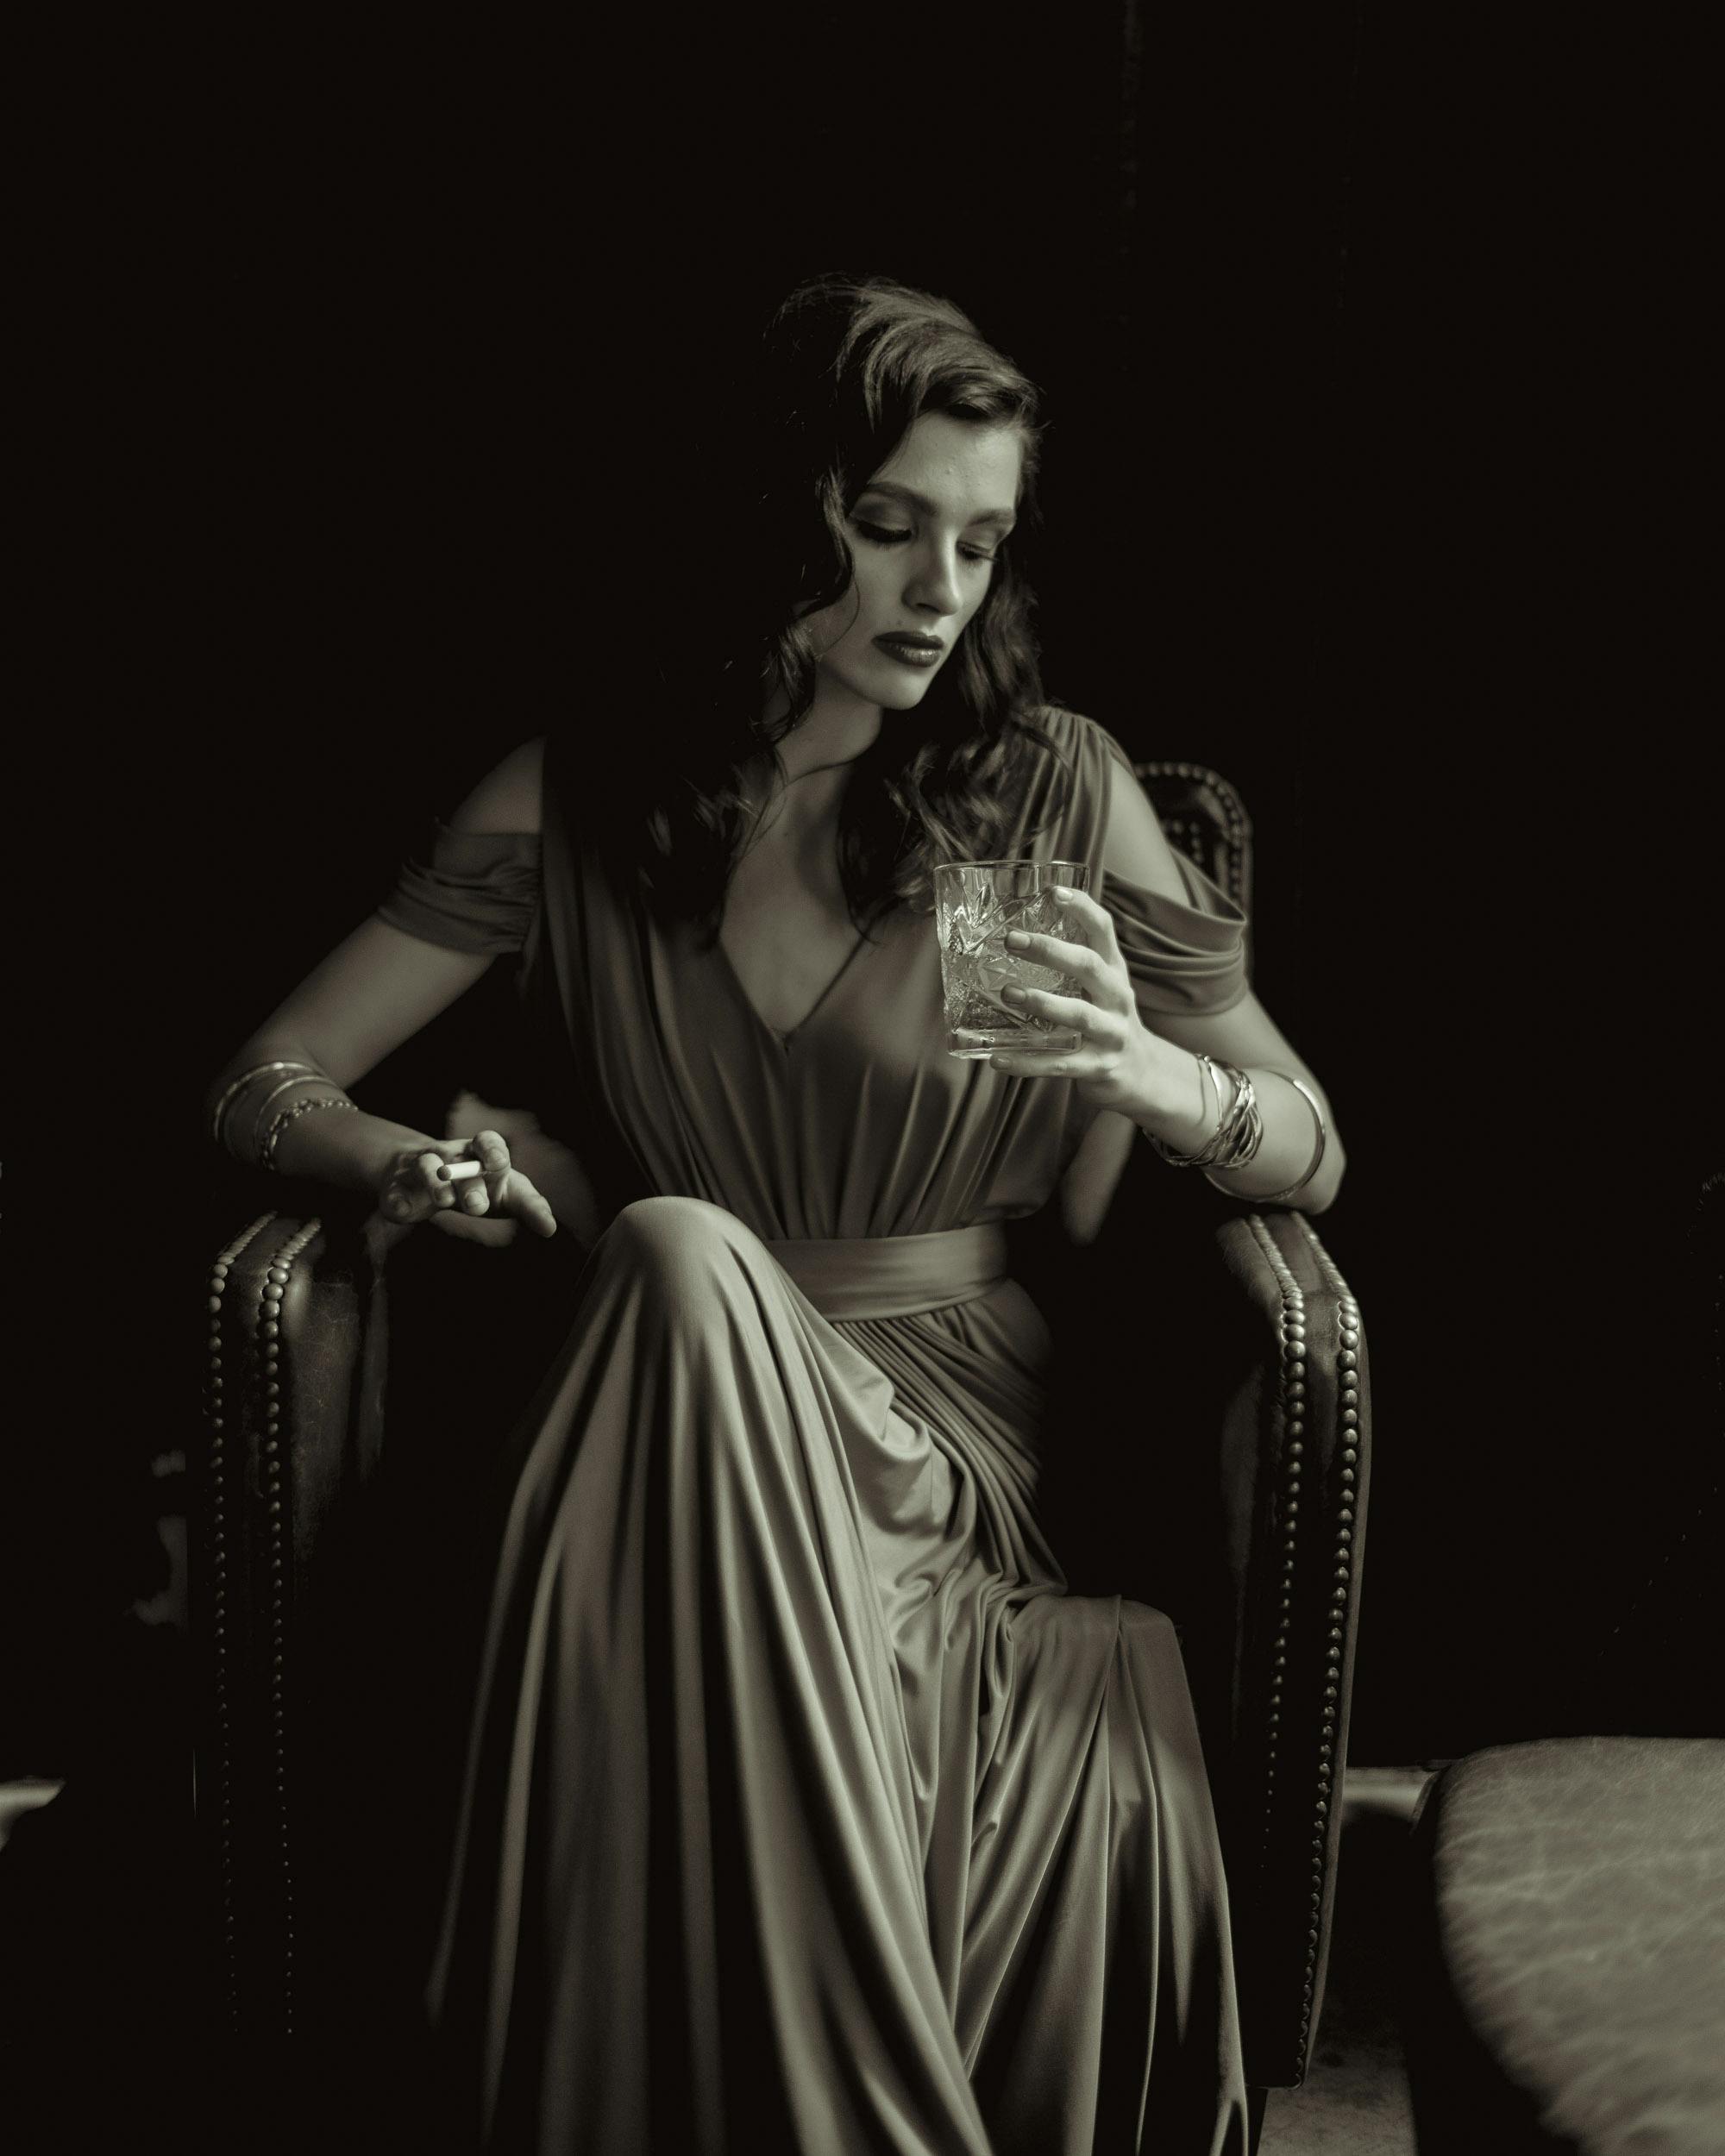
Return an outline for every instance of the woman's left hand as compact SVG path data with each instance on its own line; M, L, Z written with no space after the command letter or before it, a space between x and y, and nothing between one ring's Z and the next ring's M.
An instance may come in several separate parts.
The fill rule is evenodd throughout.
M1082 941L1021 931L1011 931L1004 939L1008 951L1079 981L1085 991L1085 1000L1041 990L1007 988L1000 993L1013 1008L1055 1026L1080 1028L1083 1037L1080 1047L1067 1052L999 1050L990 1056L990 1067L1013 1075L1067 1078L1086 1102L1137 1119L1155 1107L1159 1041L1140 1021L1128 971L1118 943L1112 916L1095 899L1070 887L1056 887L1065 930Z

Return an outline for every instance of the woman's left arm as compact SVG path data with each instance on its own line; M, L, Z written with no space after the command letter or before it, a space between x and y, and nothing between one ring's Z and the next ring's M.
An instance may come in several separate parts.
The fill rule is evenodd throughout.
M1094 897L1071 890L1063 897L1063 912L1074 939L1011 935L1007 945L1076 976L1084 985L1084 1001L1029 991L1021 1007L1055 1024L1079 1024L1086 1032L1082 1048L1067 1056L996 1054L993 1066L1019 1075L1066 1076L1092 1105L1122 1114L1178 1153L1196 1153L1214 1134L1233 1097L1225 1076L1220 1100L1206 1078L1200 1055L1243 1069L1251 1080L1263 1125L1263 1138L1251 1163L1233 1171L1211 1171L1220 1186L1248 1201L1302 1186L1283 1201L1292 1208L1320 1214L1333 1201L1346 1169L1346 1155L1323 1088L1252 993L1221 1013L1140 1014L1111 915ZM1104 868L1126 881L1185 903L1186 891L1172 852L1144 792L1132 775L1113 766ZM1318 1119L1293 1079L1310 1088L1322 1110L1326 1137L1318 1169L1303 1182L1318 1148Z
M1326 1130L1322 1154L1315 1173L1284 1201L1291 1208L1320 1214L1333 1202L1346 1170L1346 1156L1325 1090L1252 993L1220 1015L1157 1016L1151 1040L1169 1051L1149 1089L1146 1112L1132 1116L1145 1130L1181 1152L1194 1152L1214 1132L1218 1115L1197 1058L1201 1053L1245 1069L1251 1080L1264 1131L1259 1148L1250 1165L1231 1172L1211 1170L1217 1183L1245 1200L1269 1196L1301 1181L1316 1154L1319 1128L1312 1106L1289 1079L1297 1078L1317 1097Z

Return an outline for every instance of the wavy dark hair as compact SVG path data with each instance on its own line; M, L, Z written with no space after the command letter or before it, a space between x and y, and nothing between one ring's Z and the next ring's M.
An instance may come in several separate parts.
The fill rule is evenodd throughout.
M665 706L652 725L624 730L622 798L608 787L605 813L593 840L661 916L701 920L709 943L717 937L727 883L747 840L752 816L742 787L745 768L767 753L785 778L778 745L814 705L819 655L802 617L843 598L854 576L846 518L854 500L925 412L1016 430L1024 443L1018 532L998 549L987 594L906 727L888 724L854 767L839 814L838 858L849 912L862 934L895 902L932 911L932 865L948 857L989 858L1007 839L1037 749L1060 753L1036 718L1044 702L1031 623L1033 599L1013 558L1013 544L1032 522L1040 425L1036 387L951 302L887 279L827 275L800 285L770 317L753 387L755 426L743 454L754 540L718 562L697 635L680 616L685 663L662 649L655 660Z

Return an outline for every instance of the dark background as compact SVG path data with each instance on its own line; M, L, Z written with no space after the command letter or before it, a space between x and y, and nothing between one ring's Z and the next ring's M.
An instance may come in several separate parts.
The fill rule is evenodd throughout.
M1684 1087L1697 937L1640 805L1709 774L1672 767L1676 722L1620 698L1609 661L1639 635L1627 579L1643 414L1635 362L1648 241L1617 185L1609 54L1363 3L1293 9L1064 9L1013 32L913 16L692 47L656 30L633 50L229 53L135 159L88 182L125 269L85 365L116 383L98 417L139 482L114 515L150 591L149 628L117 705L130 790L91 901L97 948L126 954L74 1079L98 1101L121 1066L171 1124L293 980L370 907L401 853L509 746L554 726L592 739L653 719L630 692L629 656L726 541L724 385L775 298L818 269L880 272L951 295L1044 387L1047 411L1039 615L1050 692L1107 724L1137 755L1196 758L1236 781L1257 823L1258 992L1332 1093L1352 1167L1322 1233L1362 1300L1373 1356L1377 1455L1355 1709L1356 1762L1435 1758L1556 1727L1701 1727L1710 1712L1679 1651L1703 1596L1678 1541L1715 1500L1693 1388L1698 1335L1683 1231L1716 1138ZM89 1698L93 1615L141 1592L137 1460L191 1431L191 1367L179 1408L162 1343L191 1326L196 1235L177 1274L154 1224L113 1245L101 1323L116 1362L92 1367L86 1289L43 1316L66 1378L31 1499L29 1745L16 1770L53 1774ZM90 1278L77 1236L29 1283Z

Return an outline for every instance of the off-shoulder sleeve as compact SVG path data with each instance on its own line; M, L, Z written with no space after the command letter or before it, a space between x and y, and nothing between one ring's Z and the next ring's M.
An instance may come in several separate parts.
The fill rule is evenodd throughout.
M1166 1014L1220 1013L1239 1003L1249 991L1245 949L1245 915L1235 902L1176 848L1174 856L1189 894L1185 905L1103 871L1101 899L1114 919L1116 935L1140 1012Z
M375 910L384 921L423 941L474 955L497 956L519 952L525 943L540 899L542 841L533 833L472 833L457 831L438 821L423 856L403 862L393 888Z
M1145 1015L1217 1014L1233 1008L1248 994L1245 916L1241 907L1177 847L1171 852L1186 893L1183 902L1109 872L1103 859L1113 764L1118 761L1138 784L1127 752L1107 730L1088 717L1063 711L1052 714L1072 765L1073 782L1059 837L1064 856L1092 863L1091 889L1112 915L1139 1008Z

